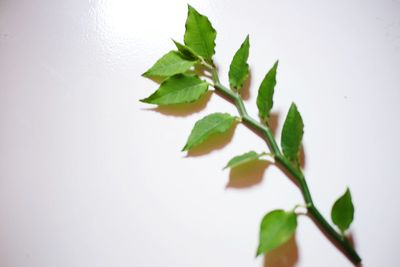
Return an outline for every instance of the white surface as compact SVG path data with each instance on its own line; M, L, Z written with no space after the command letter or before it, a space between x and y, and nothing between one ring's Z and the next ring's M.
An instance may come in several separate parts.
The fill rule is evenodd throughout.
M261 139L239 124L231 141L208 154L187 158L180 151L195 120L211 112L219 111L236 112L232 106L214 94L205 107L196 109L190 114L169 111L170 115L160 113L137 101L156 89L156 84L139 76L161 55L173 48L170 38L182 40L187 9L185 1L18 1L2 0L0 7L0 267L139 266L270 266L351 266L347 259L332 246L308 218L300 217L296 239L298 252L293 243L287 249L292 256L283 264L264 263L262 257L254 259L260 219L268 211L275 208L291 208L302 199L296 187L275 167L268 168L259 184L243 188L226 188L229 172L220 170L231 156L253 149L260 151L266 147ZM255 103L256 91L263 76L278 57L280 62L274 109L279 115L278 134L291 100L296 102L303 116L306 127L304 141L306 161L305 172L317 206L328 218L332 202L350 185L356 207L356 216L352 228L357 248L366 266L399 267L398 241L400 180L398 175L400 94L400 2L392 0L358 1L252 1L248 5L241 1L203 1L190 2L202 13L207 14L218 32L216 60L220 67L224 82L231 57L248 32L251 39L250 63L252 71L250 97L247 102L250 113L256 115Z

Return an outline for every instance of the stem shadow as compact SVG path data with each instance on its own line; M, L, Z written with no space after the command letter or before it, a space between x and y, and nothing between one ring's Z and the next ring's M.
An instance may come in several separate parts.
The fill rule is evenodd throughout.
M349 232L346 236L349 242L353 247L355 250L356 248L356 243L355 239L354 234L353 232ZM362 262L361 262L356 265L354 266L358 267L362 267L362 265L363 267Z
M208 71L202 66L200 65L196 65L193 70L190 71L190 73L198 76L201 77L207 78L211 80L212 82L212 77Z
M300 186L296 179L291 175L292 174L288 172L281 164L277 162L276 164L275 162L275 166L288 177L291 182L301 190Z
M240 189L250 187L259 184L262 180L263 177L266 170L271 164L269 161L263 160L255 160L250 162L236 167L231 169L230 170L228 183L226 185L226 189L233 188Z
M346 257L352 262L351 258L349 257L344 248L337 243L337 241L330 236L327 231L326 232L322 226L321 227L317 220L308 214L307 215L314 223L318 228L324 235L336 248L338 250ZM349 233L346 237L349 242L353 247L356 251L355 240L354 235L351 233ZM356 267L362 267L362 262L353 265Z
M282 245L268 253L264 255L264 263L263 267L293 267L297 265L299 258L298 247L295 234L294 236L293 234L292 238Z

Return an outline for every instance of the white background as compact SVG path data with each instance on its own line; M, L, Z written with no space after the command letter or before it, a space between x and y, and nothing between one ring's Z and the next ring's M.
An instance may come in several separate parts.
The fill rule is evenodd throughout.
M157 89L156 84L139 76L162 55L173 48L170 38L182 41L187 10L186 1L23 1L1 0L0 5L0 267L149 266L199 267L210 266L264 266L268 267L319 266L353 266L321 233L307 216L300 216L296 238L266 258L254 258L260 220L267 211L277 208L290 209L302 200L297 188L276 167L259 162L231 173L221 169L230 157L251 150L262 151L267 148L261 139L242 125L227 135L213 139L188 156L180 151L195 121L205 115L215 111L237 113L233 106L217 95L210 95L197 104L180 109L170 108L159 109L137 102ZM356 209L355 220L351 228L356 248L367 266L399 267L398 239L400 188L399 166L400 136L399 118L400 112L400 2L396 0L354 1L221 1L201 0L189 2L198 10L209 17L218 33L215 59L225 84L230 59L248 33L251 45L249 62L252 70L249 96L246 102L250 113L256 117L255 99L258 85L276 59L280 60L275 98L278 141L285 114L292 101L296 102L304 120L305 172L316 204L328 219L332 202L350 186Z

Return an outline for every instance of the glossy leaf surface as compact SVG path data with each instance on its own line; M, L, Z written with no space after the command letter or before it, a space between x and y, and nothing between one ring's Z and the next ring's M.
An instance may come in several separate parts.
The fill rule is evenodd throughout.
M243 83L246 81L249 75L249 66L247 62L249 54L249 49L250 45L249 40L249 36L247 36L245 40L242 44L238 51L235 54L230 65L229 76L230 87L237 90L243 87Z
M185 45L189 46L193 51L208 61L211 61L212 56L215 54L215 47L216 31L212 26L208 18L195 10L192 6L188 5L188 15L185 26L186 26L186 29L184 37L184 41Z
M265 76L259 88L258 92L257 101L257 105L259 113L260 118L263 120L267 120L269 116L270 110L272 109L273 105L273 98L274 90L276 83L276 76L278 64L278 61L276 61L272 68L271 68Z
M208 87L208 83L200 79L196 76L191 76L184 74L178 74L171 77L164 81L160 86L158 90L148 97L140 101L152 104L163 105L167 105L187 103L193 102L197 100L207 91Z
M254 160L258 160L263 154L258 154L258 153L254 151L250 151L241 155L236 156L231 159L224 168L224 169L229 168L233 168L241 165L252 161Z
M304 126L302 118L296 106L293 102L287 115L283 126L281 140L281 144L284 155L291 161L298 161L298 157L304 130L303 131Z
M172 76L176 74L183 73L185 72L195 65L196 65L197 61L193 60L189 60L183 56L183 55L176 51L170 51L162 57L147 71L142 76L149 77L167 77Z
M348 229L353 220L354 216L354 206L353 206L351 194L349 189L347 188L346 192L339 198L337 199L332 208L331 212L331 216L332 220L337 227L343 232Z
M260 228L259 245L257 251L257 256L263 253L269 252L279 246L286 242L291 238L295 231L297 226L297 216L293 211L288 212L281 210L275 210L267 214L266 214L262 220Z
M173 41L178 50L186 59L190 60L194 60L201 59L201 56L197 54L189 47L174 40Z
M214 113L207 116L196 122L184 147L182 150L185 151L189 150L198 145L202 143L206 140L212 135L225 132L229 130L232 126L236 118L226 113Z

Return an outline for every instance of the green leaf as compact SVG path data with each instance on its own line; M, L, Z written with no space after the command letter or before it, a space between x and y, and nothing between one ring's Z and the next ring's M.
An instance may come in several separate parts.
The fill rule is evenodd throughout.
M259 88L257 99L257 105L259 112L259 114L262 120L267 120L269 116L270 110L272 109L273 105L273 98L274 90L276 83L276 74L278 65L278 61L277 60L271 69L270 69L264 78Z
M297 225L297 215L292 211L287 212L283 210L274 210L264 216L261 223L260 230L259 244L256 255L258 256L263 253L269 252L279 246L288 241L294 233L296 229Z
M241 155L236 156L231 159L224 168L224 169L229 168L233 168L238 166L249 162L255 160L259 159L260 157L264 155L263 153L259 154L254 151L250 151Z
M186 59L183 55L178 52L174 51L170 51L161 58L147 71L142 76L149 77L167 77L172 76L176 74L183 73L185 72L195 65L196 65L197 61L191 60Z
M230 66L229 75L229 80L231 88L235 89L239 89L243 87L243 83L245 82L249 75L249 66L247 63L248 58L249 54L249 46L250 48L249 40L249 36L247 36L245 40L242 44L238 51L235 54L233 58Z
M281 144L284 154L289 160L294 161L298 161L298 157L300 149L303 132L303 127L304 127L301 115L300 114L297 109L297 106L293 103L292 103L284 123L282 133L281 140Z
M349 188L347 188L346 192L339 198L337 199L332 208L331 212L331 216L332 220L336 226L340 229L342 233L349 228L349 227L353 220L354 216L354 207L352 201L351 194Z
M193 102L197 100L207 91L208 87L208 83L200 79L196 76L191 76L184 74L178 74L169 78L163 82L160 86L158 90L148 97L139 101L146 103L161 105L167 105L187 103Z
M181 151L187 151L198 145L202 143L212 135L219 133L223 133L229 130L234 123L235 117L232 116L226 113L214 113L207 116L196 122L184 147Z
M188 16L185 25L186 29L184 37L184 43L192 49L196 53L208 61L211 61L212 56L215 54L215 46L216 32L207 17L199 13L192 7L188 4Z
M172 40L180 53L189 60L202 60L202 57L194 52L191 48L178 42L174 40Z

